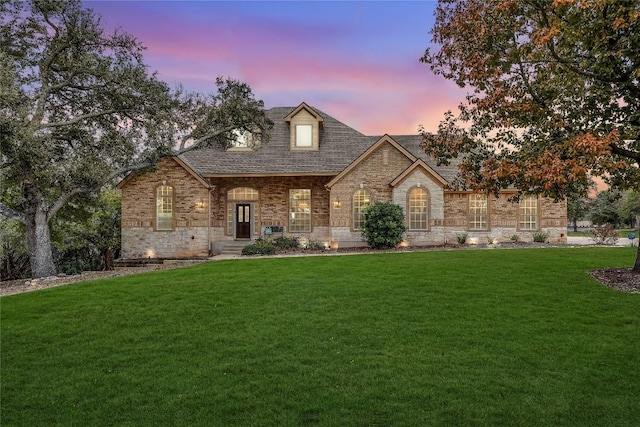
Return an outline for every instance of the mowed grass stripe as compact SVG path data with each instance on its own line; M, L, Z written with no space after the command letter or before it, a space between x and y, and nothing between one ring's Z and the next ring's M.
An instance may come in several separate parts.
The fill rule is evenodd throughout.
M0 299L2 340L1 425L239 425L326 425L330 426L401 425L640 425L640 295L620 293L602 286L585 273L592 268L630 266L636 251L626 248L539 249L447 251L321 257L260 259L209 263L193 267L91 282Z

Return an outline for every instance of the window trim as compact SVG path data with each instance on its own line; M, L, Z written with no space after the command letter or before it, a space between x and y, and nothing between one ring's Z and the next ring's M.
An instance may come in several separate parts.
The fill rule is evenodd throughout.
M489 199L487 194L479 193L470 193L467 198L468 206L468 231L490 231L489 220ZM479 207L472 206L472 198L479 196L483 197L485 202L484 205L484 214L472 213L472 209L479 209ZM472 225L479 222L475 219L480 216L480 224L484 223L484 226L476 227ZM484 221L482 221L482 217L484 217Z
M410 188L407 192L406 205L406 212L407 230L412 231L431 231L430 222L431 217L430 194L428 189L421 186L415 186ZM413 228L412 225L413 222L412 217L412 210L411 197L415 190L422 192L424 194L425 210L420 214L425 216L424 220L425 226L424 228Z
M371 192L363 188L357 190L352 194L351 201L352 202L351 207L352 219L351 226L353 231L361 231L364 223L364 213L367 207L372 204L372 199ZM361 193L367 196L368 200L367 204L364 206L360 212L356 212L356 197ZM360 216L362 218L358 221L356 220L356 216ZM357 227L355 224L359 222L361 226Z
M168 183L163 183L155 187L155 202L154 231L164 232L167 231L175 231L175 187ZM170 206L171 210L170 215L170 228L159 228L160 202L161 198L170 200ZM159 192L163 187L170 189L170 195L160 195Z
M289 189L288 226L288 231L292 233L307 233L312 231L312 190L303 188L301 189ZM300 211L298 210L294 211L294 206L298 207L298 203L308 201L308 220L296 220L294 215ZM295 192L308 192L308 198L302 198L294 199ZM306 226L302 230L297 223L299 221ZM296 226L292 225L296 222ZM301 213L306 213L306 212L299 212Z
M313 139L314 133L314 126L311 124L305 123L295 124L295 142L294 144L295 148L304 149L310 149L314 148L314 143ZM308 145L301 145L300 143L301 137L300 139L301 133L299 132L304 129L308 129L308 136L309 138ZM305 134L302 136L307 136L305 130Z
M531 232L539 230L540 219L539 198L536 194L527 194L520 198L518 205L518 230ZM523 209L531 208L533 206L523 206L523 202L525 204L528 199L534 202L535 213L526 213L522 213ZM534 228L527 227L523 227L523 215L527 215L529 219L533 218L535 222L533 222Z

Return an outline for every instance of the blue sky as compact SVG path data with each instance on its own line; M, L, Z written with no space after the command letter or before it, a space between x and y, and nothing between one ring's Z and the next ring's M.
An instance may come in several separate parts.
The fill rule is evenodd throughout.
M464 92L452 83L432 74L427 65L418 62L430 40L429 31L433 23L434 1L348 1L298 2L290 1L228 2L206 1L84 1L85 5L102 15L104 27L111 29L117 27L133 35L147 48L145 59L151 70L157 71L161 79L171 85L183 84L188 90L211 93L216 76L227 76L249 83L258 99L264 99L266 107L293 106L306 102L366 134L414 134L420 123L433 132L446 110L455 110L464 97Z

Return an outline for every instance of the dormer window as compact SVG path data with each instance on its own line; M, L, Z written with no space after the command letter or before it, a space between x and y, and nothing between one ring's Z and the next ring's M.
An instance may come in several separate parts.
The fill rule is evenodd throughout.
M296 126L296 135L295 146L303 148L306 147L313 147L313 126L309 124L300 124Z
M303 102L302 104L295 109L285 117L285 121L289 123L290 127L290 149L293 151L314 151L319 150L320 140L320 132L323 130L324 122L323 118L312 108Z
M256 144L257 140L252 133L243 129L237 129L233 131L234 139L230 143L228 149L231 150L244 151L253 149Z

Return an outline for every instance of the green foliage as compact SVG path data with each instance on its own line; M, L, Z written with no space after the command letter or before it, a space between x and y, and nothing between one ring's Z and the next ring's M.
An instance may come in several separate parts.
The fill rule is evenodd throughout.
M325 247L321 242L314 240L310 240L307 246L308 249L311 250L321 250L325 249Z
M52 234L56 262L59 271L68 274L76 274L82 271L91 270L113 270L113 261L119 254L121 242L121 198L118 190L111 188L105 188L101 192L99 197L86 197L79 199L83 206L79 206L76 202L69 203L60 213L59 217L53 221Z
M640 339L640 298L636 295L615 291L599 284L586 273L590 270L627 267L635 254L631 248L588 248L446 251L280 259L251 259L213 262L191 267L95 281L7 297L1 299L2 375L2 426L321 426L604 426L627 427L640 426L638 346Z
M514 242L515 243L519 242L521 239L519 235L518 234L514 234L510 236L510 241Z
M541 231L535 231L532 236L534 242L542 243L546 243L549 236L548 233Z
M30 272L29 265L29 258L28 249L24 237L24 227L23 225L0 216L0 280L11 280L25 278L29 277Z
M259 238L252 244L243 247L242 251L242 255L270 255L275 253L277 248L271 241L265 239Z
M271 240L271 242L277 250L281 250L296 249L300 247L300 242L298 237L292 236L279 236Z
M362 234L370 247L378 249L392 248L398 245L403 239L403 235L406 230L404 219L404 213L401 207L392 203L386 202L376 202L365 209L365 219L362 228Z
M619 212L620 218L622 222L631 226L632 227L640 227L636 222L640 216L640 192L632 190L628 190L623 196L620 207Z
M466 244L468 237L468 233L457 233L456 236L457 242L462 245Z
M58 212L81 194L96 193L104 185L128 173L153 167L160 158L215 145L227 145L237 129L251 130L264 144L273 123L264 115L263 102L255 98L249 86L232 79L216 78L215 83L216 94L206 95L186 93L180 88L172 90L143 62L144 47L131 35L119 30L109 34L102 30L100 17L77 0L56 2L10 0L0 2L0 130L0 167L3 185L0 191L0 213L25 225L30 247L32 273L36 278L55 273L48 226Z
M616 227L620 222L620 214L621 196L620 192L612 190L607 190L599 193L594 200L590 203L589 212L589 217L593 224L598 225L610 224Z

